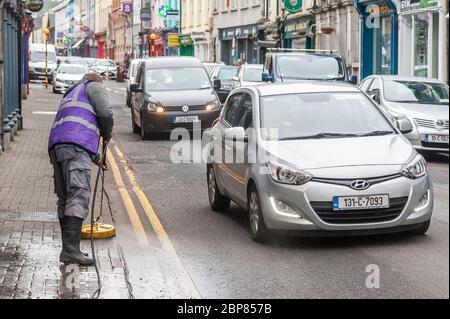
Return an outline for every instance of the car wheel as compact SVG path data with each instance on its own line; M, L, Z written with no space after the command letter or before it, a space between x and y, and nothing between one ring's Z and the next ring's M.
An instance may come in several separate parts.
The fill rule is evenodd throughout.
M140 134L141 129L140 128L136 123L133 110L132 108L131 110L132 126L133 134Z
M146 132L145 127L143 122L143 118L141 114L140 125L140 132L142 140L149 140L150 138L150 134Z
M54 94L58 93L55 87L55 85L53 85L53 93L56 93Z
M214 167L212 165L208 167L208 193L210 205L212 210L218 212L223 212L229 209L231 202L231 200L221 194L218 188L217 183L215 171Z
M249 221L252 239L256 242L261 243L265 243L269 238L269 232L265 225L260 199L258 192L255 186L251 186L248 196L248 207Z
M421 227L416 229L412 231L411 230L411 234L416 235L425 235L428 231L431 225L431 221L429 221L424 223L420 226Z

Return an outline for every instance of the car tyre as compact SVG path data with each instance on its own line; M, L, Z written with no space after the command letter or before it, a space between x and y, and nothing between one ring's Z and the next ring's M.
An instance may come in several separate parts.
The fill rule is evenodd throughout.
M217 185L217 181L214 167L212 165L208 167L207 177L208 179L208 194L210 205L212 210L218 212L223 212L228 210L231 204L231 200L221 194Z
M136 123L133 110L132 108L131 110L132 126L133 134L140 134L141 129Z
M262 210L260 198L256 187L251 185L248 195L248 208L249 222L252 240L258 243L266 243L269 239L270 235L268 229L266 228Z
M431 225L431 221L426 221L428 222L423 223L420 227L412 231L411 230L411 234L416 235L425 235L428 231Z
M146 132L143 121L143 118L141 114L140 125L140 132L142 140L149 140L151 136L150 137L150 133Z

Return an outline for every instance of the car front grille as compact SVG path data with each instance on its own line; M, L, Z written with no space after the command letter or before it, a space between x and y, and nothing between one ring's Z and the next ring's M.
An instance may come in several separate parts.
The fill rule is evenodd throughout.
M166 106L163 108L167 111L174 112L183 112L182 109L184 107L180 106ZM198 111L206 110L206 105L198 105L194 106L189 106L189 111ZM187 113L182 113L188 116L189 114L189 112Z
M449 144L443 143L430 143L422 141L422 146L427 148L442 149L448 150L449 148Z
M310 204L321 220L329 224L367 224L393 221L398 218L403 211L408 201L408 197L402 197L400 198L392 198L390 201L390 208L365 210L359 210L337 211L333 210L333 202L311 202Z
M443 126L438 126L435 120L420 119L416 118L415 120L414 118L415 123L420 127L436 129L444 129L448 130L450 126L449 121L445 121Z

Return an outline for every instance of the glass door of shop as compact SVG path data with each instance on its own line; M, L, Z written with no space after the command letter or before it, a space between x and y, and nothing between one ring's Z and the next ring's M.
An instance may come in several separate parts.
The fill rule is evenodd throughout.
M416 76L429 77L438 78L438 63L439 55L438 57L439 47L439 18L438 14L430 11L412 15L413 51L413 75Z
M391 23L392 23L390 16L384 16L386 17L381 17L380 26L379 28L374 28L373 45L374 50L373 61L373 70L374 74L379 74L386 75L391 74L391 51L392 27Z

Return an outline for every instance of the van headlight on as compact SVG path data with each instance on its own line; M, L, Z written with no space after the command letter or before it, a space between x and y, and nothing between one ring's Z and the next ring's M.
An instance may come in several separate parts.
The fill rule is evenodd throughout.
M421 154L417 154L417 155L409 164L405 165L405 166L402 171L402 175L408 178L413 179L417 179L422 177L426 175L427 173L427 165L426 161L422 155Z
M306 172L273 162L269 162L267 165L269 170L270 175L273 180L278 183L286 184L291 185L302 185L310 181L313 177L312 175Z
M219 109L221 106L220 100L216 99L210 102L206 105L206 109L207 111L211 111Z

